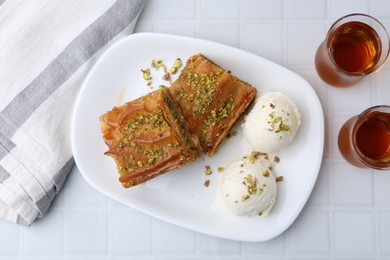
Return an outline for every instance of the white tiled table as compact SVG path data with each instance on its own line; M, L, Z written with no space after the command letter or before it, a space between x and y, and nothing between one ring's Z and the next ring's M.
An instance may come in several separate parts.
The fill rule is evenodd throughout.
M386 65L382 71L353 88L341 89L332 88L321 82L315 71L313 62L315 51L333 21L344 14L356 12L368 13L380 19L390 31L390 0L242 0L149 0L136 28L137 32L152 31L197 37L219 42L249 51L278 63L300 74L310 82L321 99L325 115L326 139L324 156L319 178L310 199L294 224L284 233L271 241L260 243L244 243L216 238L190 231L168 224L124 206L98 193L85 182L75 167L71 173L62 191L45 217L28 228L0 221L0 259L214 259L390 259L390 172L357 169L343 161L337 149L336 140L339 128L346 119L372 105L390 103L390 64Z

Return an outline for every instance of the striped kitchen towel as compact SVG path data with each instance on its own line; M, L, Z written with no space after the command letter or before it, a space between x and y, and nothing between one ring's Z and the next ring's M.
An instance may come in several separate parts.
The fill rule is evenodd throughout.
M70 140L70 124L73 105L80 86L97 58L114 42L132 32L138 16L144 5L145 0L90 0L86 1L70 0L0 0L0 217L24 225L29 225L38 217L42 217L59 191L73 164Z

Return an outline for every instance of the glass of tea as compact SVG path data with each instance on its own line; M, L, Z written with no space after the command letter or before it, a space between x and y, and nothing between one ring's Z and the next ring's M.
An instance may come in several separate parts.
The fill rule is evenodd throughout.
M353 165L362 168L366 168L368 167L381 170L390 170L390 106L384 105L372 107L364 111L359 115L353 117L346 121L343 126L342 126L338 136L338 143L339 149L344 159Z
M316 70L322 80L330 85L338 87L344 87L351 86L362 80L364 77L377 71L383 66L389 55L389 36L385 28L377 19L365 14L351 14L340 18L332 25L327 34L326 38L321 44L316 52L315 61Z

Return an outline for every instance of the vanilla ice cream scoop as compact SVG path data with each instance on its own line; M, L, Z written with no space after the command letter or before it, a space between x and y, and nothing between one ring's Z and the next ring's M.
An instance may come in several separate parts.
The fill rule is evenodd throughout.
M267 153L279 151L289 144L295 137L300 124L301 123L300 114L295 104L285 94L278 92L267 92L256 99L254 107L252 109L246 117L243 126L243 132L245 140L251 147L251 149Z
M217 196L213 207L218 210L227 212L237 216L245 215L249 216L256 215L266 216L275 203L277 191L276 180L269 163L264 160L262 161L259 160L253 161L248 158L245 158L234 162L229 165L222 174L218 189L217 190Z

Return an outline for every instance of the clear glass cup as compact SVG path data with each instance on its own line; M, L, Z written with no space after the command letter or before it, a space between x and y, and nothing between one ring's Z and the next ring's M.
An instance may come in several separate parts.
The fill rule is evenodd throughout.
M362 168L371 168L381 170L390 170L390 106L384 105L372 107L362 112L362 113L347 120L341 128L338 137L338 147L344 159L353 165Z
M342 87L352 86L360 81L366 76L378 71L385 63L389 55L389 51L390 43L389 36L384 26L376 19L368 15L356 13L344 16L339 19L332 25L327 34L325 39L321 44L316 52L315 61L316 70L321 79L331 86Z

